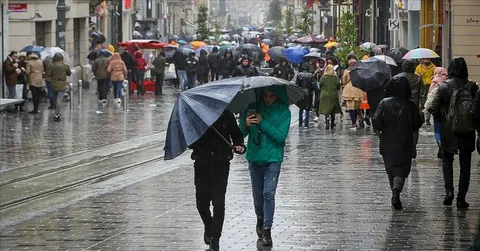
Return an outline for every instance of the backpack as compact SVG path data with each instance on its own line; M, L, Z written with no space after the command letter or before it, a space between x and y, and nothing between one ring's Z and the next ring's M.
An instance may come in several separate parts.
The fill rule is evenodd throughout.
M464 133L469 132L474 130L474 122L473 118L472 109L474 102L473 98L471 94L471 88L474 83L470 80L465 86L454 90L450 98L450 103L445 117L448 125L453 133Z

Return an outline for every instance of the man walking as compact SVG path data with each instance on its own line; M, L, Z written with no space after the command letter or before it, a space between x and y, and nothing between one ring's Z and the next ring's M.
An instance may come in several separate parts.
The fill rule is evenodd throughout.
M212 51L213 52L208 55L208 64L210 71L211 81L215 81L219 80L219 64L220 58L218 54L218 47L214 46Z
M156 82L155 91L155 95L159 95L163 94L162 90L164 79L164 75L166 64L165 52L162 51L155 59L153 63L156 76L155 77Z
M473 81L469 81L468 76L468 70L464 58L460 57L454 57L450 62L448 69L448 80L439 86L436 96L429 110L436 120L441 123L441 147L443 150L443 173L446 192L446 196L444 200L444 205L451 205L454 198L453 169L454 154L459 154L460 168L459 189L457 197L457 208L468 208L469 206L465 199L469 186L470 180L471 162L472 153L475 149L475 124L473 110L475 94L479 88Z
M248 110L244 114L240 123L240 127L245 137L249 135L246 159L249 161L249 168L253 193L255 211L257 218L256 230L258 238L262 240L264 246L272 246L273 243L271 235L271 231L275 206L275 195L282 161L283 161L285 142L290 128L291 114L289 109L288 100L285 87L281 86L274 86L263 88L260 93L262 100L250 105Z
M232 113L225 111L220 117L207 131L199 140L188 147L194 150L191 156L194 161L196 196L196 205L205 227L204 238L205 243L209 246L210 251L219 251L219 241L222 231L225 213L225 195L227 187L230 163L233 158L232 150L227 144L226 140L231 144L233 141L233 151L237 153L242 153L244 148L242 133L240 130ZM210 202L213 207L213 217L210 209Z

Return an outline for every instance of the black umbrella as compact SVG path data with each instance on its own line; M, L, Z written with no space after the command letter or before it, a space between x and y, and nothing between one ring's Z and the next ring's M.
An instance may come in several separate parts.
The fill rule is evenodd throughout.
M393 48L389 50L386 54L388 56L392 58L396 63L400 65L401 61L402 63L403 57L410 51L405 48L401 47L399 48Z
M366 60L362 60L357 63L350 72L350 76L353 86L358 88L366 92L381 87L384 82L391 78L391 68L383 61L376 58L370 58Z
M304 57L306 60L315 59L326 58L326 55L323 54L318 52L310 52L310 53L305 55Z
M246 51L250 56L250 53L255 52L261 52L261 48L259 47L255 44L247 43L249 44L244 44L237 48L237 52L238 50L240 53L244 53Z
M89 53L90 54L86 57L90 60L95 60L103 54L104 56L108 57L112 56L112 53L106 49L98 49L100 50L95 50Z
M281 57L286 55L284 54L285 48L281 46L276 46L271 48L270 48L268 52L270 57L273 61L278 63Z

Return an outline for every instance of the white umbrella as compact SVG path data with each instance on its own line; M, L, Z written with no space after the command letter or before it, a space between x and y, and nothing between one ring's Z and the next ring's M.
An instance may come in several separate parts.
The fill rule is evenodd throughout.
M384 55L378 55L374 56L374 57L385 62L389 65L396 66L398 66L394 59L388 56Z
M69 55L65 51L58 47L46 47L40 54L41 60L45 60L47 58L51 59L57 53L58 53L62 54L64 62L71 67L72 67L71 62L70 64L70 59Z

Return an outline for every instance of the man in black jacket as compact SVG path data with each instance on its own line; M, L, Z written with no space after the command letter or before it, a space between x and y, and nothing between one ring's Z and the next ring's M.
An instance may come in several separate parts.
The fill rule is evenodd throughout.
M398 74L398 76L402 76L408 79L410 85L411 91L411 99L414 103L420 112L423 110L423 106L425 103L425 95L423 95L423 91L425 87L423 80L420 76L415 74L416 64L414 60L409 59L404 61L402 65L402 73ZM417 151L416 147L418 143L419 133L418 131L414 131L413 159L416 159Z
M124 62L128 71L128 75L127 78L129 82L129 86L131 81L133 81L133 78L136 67L135 61L133 57L128 51L127 49L123 49L123 51L120 56L121 56L122 61ZM129 87L129 91L131 95L133 93L133 89L132 91Z
M468 208L469 206L465 199L469 187L471 168L471 161L472 153L475 149L475 132L474 128L466 132L461 133L452 131L452 129L447 121L446 114L449 110L451 99L455 90L466 87L474 100L476 93L479 88L476 84L468 80L468 69L464 58L460 57L454 57L450 62L448 69L448 75L449 79L444 83L439 86L436 96L429 111L433 115L435 119L441 123L441 146L443 150L443 173L446 192L446 196L444 200L444 205L451 205L454 198L453 169L454 154L459 154L460 168L459 189L457 197L457 208Z
M162 90L164 79L165 68L167 64L166 63L165 52L162 51L155 59L153 63L154 67L155 77L156 82L155 89L155 95L160 95L163 93Z
M184 91L187 89L187 81L188 81L186 68L187 62L187 57L182 51L182 49L177 49L173 55L169 60L166 61L169 63L174 63L177 77L179 81L180 88Z
M269 75L272 76L290 81L292 80L294 76L294 72L292 67L288 64L287 60L283 55L281 58L280 56L279 64L278 64L274 67L272 71Z
M219 65L220 59L218 53L218 47L214 47L212 53L211 52L208 56L208 65L210 69L211 79L211 81L214 81L219 80Z
M220 60L219 65L219 73L222 77L222 79L231 77L236 65L236 63L234 59L232 50L229 48L227 48L224 55Z
M189 147L193 149L192 158L194 160L196 196L196 205L205 227L204 238L205 243L209 246L209 250L215 251L219 250L219 240L222 231L225 213L225 195L227 187L230 163L233 158L233 152L238 153L243 153L245 148L243 140L243 136L232 113L225 111L220 117L206 132L203 136ZM213 218L210 209L210 203L212 203L213 209ZM234 147L229 147L230 143Z
M248 77L255 76L259 76L257 68L251 65L250 66L250 61L247 55L243 55L241 59L241 64L236 67L232 75L232 77L246 76Z

